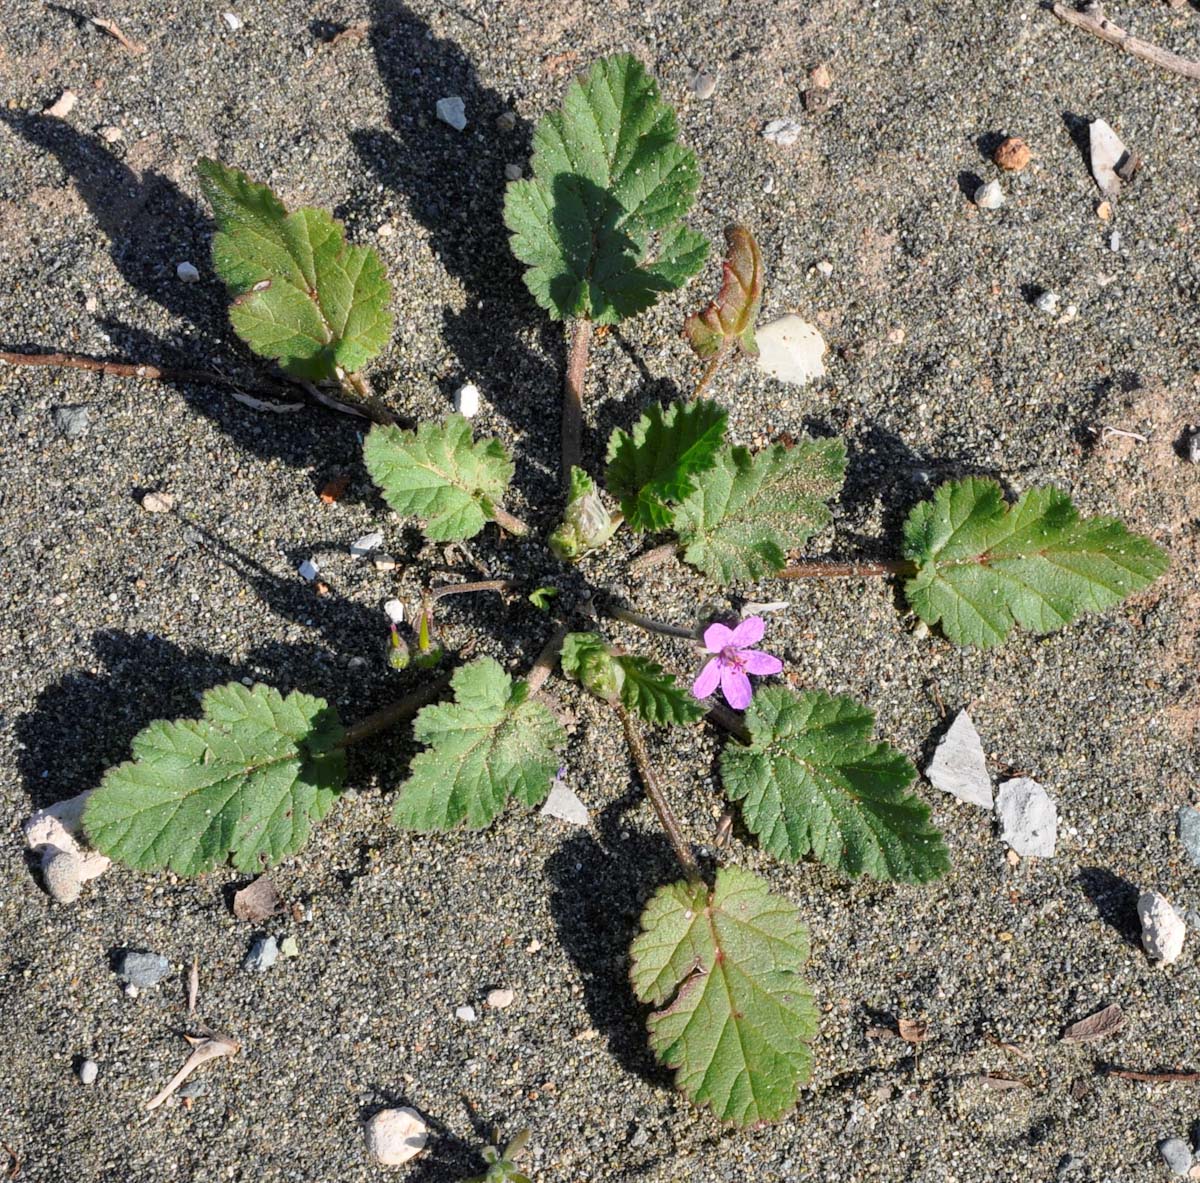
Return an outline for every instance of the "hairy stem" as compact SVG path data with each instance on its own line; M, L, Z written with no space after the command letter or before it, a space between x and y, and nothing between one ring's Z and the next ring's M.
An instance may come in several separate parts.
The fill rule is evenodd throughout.
M514 580L494 579L458 584L450 584L442 585L432 588L430 592L430 598L434 601L450 596L488 591L494 591L503 595L514 591L522 587L524 581Z
M687 878L692 885L700 884L702 879L698 865L683 837L678 821L670 807L654 772L642 734L634 718L624 706L617 702L613 706L621 720L625 735L647 795L653 806L677 858Z
M525 522L498 505L491 506L491 515L494 521L509 534L520 537L529 534L529 527Z
M570 348L564 386L561 447L563 485L569 486L571 467L581 465L582 448L583 404L587 363L593 328L591 320L583 319L575 323Z
M721 367L727 355L727 339L723 339L717 353L710 360L706 366L692 394L692 400L699 399L706 390L712 380Z
M451 674L447 672L430 681L399 700L380 709L357 723L346 728L338 747L345 748L355 745L373 737L412 717L422 707L439 697L450 683Z
M670 560L679 549L677 543L667 543L654 548L633 559L628 565L628 573L633 574L640 574L645 571L661 565Z
M569 631L569 626L563 625L558 628L545 645L535 661L526 679L530 699L538 694L550 675L556 663L564 641Z
M686 628L659 621L646 615L624 608L608 606L604 610L605 614L613 619L627 623L649 632L695 641L698 636L696 628Z
M789 579L847 577L883 577L895 575L911 575L916 573L916 564L907 560L888 560L876 562L837 562L821 560L813 560L793 564L776 573L774 578Z
M716 702L709 710L706 715L707 721L721 728L741 743L749 746L752 742L752 738L742 716L724 703Z

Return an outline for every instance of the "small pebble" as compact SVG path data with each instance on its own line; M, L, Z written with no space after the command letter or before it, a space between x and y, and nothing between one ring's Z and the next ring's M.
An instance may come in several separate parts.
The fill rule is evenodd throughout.
M79 1067L78 1074L81 1083L87 1086L94 1084L98 1075L98 1065L93 1059L85 1059Z
M381 237L392 237L397 230L391 222L384 222L377 228L377 234Z
M199 281L200 276L198 269L191 263L187 261L182 261L177 264L176 272L178 277L182 282L189 283L195 283Z
M639 1126L632 1135L629 1141L630 1148L639 1148L647 1144L649 1140L649 1135L644 1127Z
M1175 1176L1187 1176L1192 1165L1193 1157L1191 1149L1183 1139L1177 1138L1169 1138L1159 1142L1157 1147L1164 1162Z
M832 74L827 64L821 63L809 71L808 78L808 83L810 87L821 90L827 90L831 88L833 80Z
M244 23L235 13L226 11L222 14L222 18L229 31L236 32L242 28Z
M242 969L246 972L265 973L273 966L277 958L279 951L276 939L272 936L254 940L242 964Z
M280 942L279 949L280 953L286 958L293 958L299 955L299 948L297 940L294 936L289 935Z
M823 359L827 346L818 329L794 314L789 314L762 327L756 334L759 351L756 364L759 369L785 383L800 386L825 375Z
M113 144L123 139L123 130L117 126L113 125L100 128L99 133L102 139L109 144Z
M1044 291L1035 299L1034 306L1039 312L1051 316L1057 315L1061 299L1059 295L1052 291Z
M477 1012L473 1006L467 1004L456 1007L455 1012L455 1017L460 1021L466 1023L473 1023L477 1021Z
M1063 1155L1056 1167L1056 1173L1059 1178L1064 1178L1082 1169L1085 1164L1085 1160L1080 1156L1068 1153Z
M767 175L762 182L762 191L766 194L774 193L775 185L775 177L772 175Z
M1109 240L1110 250L1114 253L1120 253L1122 242L1122 236L1120 230L1114 230L1111 235Z
M384 610L390 621L394 624L400 625L404 620L405 613L403 603L397 599L391 599L384 603Z
M563 782L561 773L553 779L549 794L540 812L542 816L552 817L575 826L587 826L589 822L589 811L577 795Z
M505 132L513 130L516 125L517 118L515 113L510 111L506 111L497 116L495 123L498 130Z
M508 163L505 167L505 175L507 180L512 181L516 181L521 179L523 175L523 170L521 165L516 163Z
M769 142L781 146L791 146L796 142L801 132L801 125L792 119L782 118L769 121L763 128L762 133L763 138Z
M1188 927L1193 931L1200 931L1200 912L1193 908L1188 908L1184 917Z
M486 1001L487 1006L493 1009L505 1009L513 1003L515 995L511 989L494 989L487 994Z
M1188 459L1191 464L1200 464L1200 429L1192 431L1188 439L1187 449Z
M312 582L316 577L319 572L319 567L315 560L311 559L306 559L299 564L298 569L298 575L307 582Z
M1187 852L1189 859L1194 867L1200 867L1200 810L1190 805L1179 808L1177 815L1177 832L1180 840Z
M116 968L117 976L135 989L147 988L156 985L170 972L170 963L166 957L156 953L144 951L124 951L119 956Z
M66 89L54 103L45 109L44 115L65 119L71 113L78 101L78 97L73 91Z
M176 1096L181 1099L195 1099L205 1095L207 1092L207 1087L204 1081L198 1078L194 1078L185 1082L176 1092Z
M424 1149L428 1136L427 1125L419 1113L410 1107L382 1110L367 1122L364 1132L369 1153L379 1163L385 1165L400 1165L412 1159Z
M1110 201L1106 200L1101 200L1096 206L1095 212L1099 219L1106 222L1110 220L1112 216L1112 205Z
M437 118L458 131L463 131L467 125L464 100L460 97L454 96L437 100L435 109Z
M175 507L175 497L170 493L151 491L143 496L140 503L142 508L150 513L164 513L169 512Z
M48 848L42 866L43 877L48 894L58 903L69 904L78 899L82 889L81 860L77 855L69 851Z
M351 556L357 558L366 557L379 548L384 540L382 532L375 531L362 536L351 543L349 548Z
M474 417L480 409L480 391L473 383L467 383L457 389L453 396L454 410L468 419Z
M1064 309L1063 313L1058 322L1061 325L1071 324L1078 316L1078 306L1072 303L1067 305Z
M974 202L979 208L993 210L1001 207L1005 202L1006 198L1000 183L995 179L978 187L974 194Z
M382 552L372 555L372 564L377 571L385 572L394 570L397 566L397 560L392 556Z
M702 101L710 99L715 92L717 85L717 77L703 70L695 70L691 76L690 85L695 96Z
M1024 140L1018 137L1007 137L998 145L993 154L993 161L1001 169L1007 171L1021 171L1027 166L1031 158L1031 152Z
M90 408L86 405L65 405L54 408L52 415L54 423L59 432L68 439L77 439L86 434L90 426Z
M1012 778L1000 784L996 797L995 807L1001 826L1001 839L1022 856L1052 857L1055 853L1057 833L1057 806L1040 784L1028 777Z
M1144 949L1151 960L1162 965L1172 964L1181 955L1186 934L1186 924L1167 898L1158 892L1148 891L1140 895L1137 904L1137 910L1142 929L1142 941Z
M525 951L529 954L536 954L542 947L542 943L537 938L533 938L526 947Z
M828 278L832 276L834 270L834 266L832 262L828 260L821 260L814 267L823 277Z
M889 344L898 346L904 344L906 337L906 332L904 328L898 326L889 330L886 338Z
M89 313L95 313L99 308L99 300L94 296L88 296L85 300L84 308Z

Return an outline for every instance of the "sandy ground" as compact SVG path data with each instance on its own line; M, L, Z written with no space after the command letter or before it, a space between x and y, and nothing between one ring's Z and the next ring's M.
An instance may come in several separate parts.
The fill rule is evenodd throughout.
M562 340L524 293L500 223L504 165L526 161L531 125L593 55L630 48L656 71L704 170L694 223L713 237L734 217L759 234L770 277L765 316L794 308L820 325L831 345L828 379L799 393L744 368L719 379L735 437L750 444L804 431L847 436L851 471L834 523L809 549L841 556L895 554L902 516L942 478L993 474L1014 492L1048 481L1069 489L1085 512L1114 512L1172 550L1170 575L1118 611L981 655L918 634L887 582L745 587L746 598L792 600L767 637L795 683L858 695L878 711L879 732L923 764L943 727L942 709L970 706L997 778L1020 769L1044 783L1060 805L1058 855L1011 867L989 817L921 784L953 852L951 877L927 889L844 883L817 866L775 866L740 831L723 857L766 874L809 920L821 1022L816 1071L791 1118L741 1135L688 1107L653 1063L627 982L627 950L642 903L674 870L609 718L559 685L580 718L564 763L594 822L582 831L512 809L487 833L414 838L389 827L389 798L412 752L404 733L353 756L350 791L308 847L274 873L284 897L312 905L311 922L281 919L262 930L297 937L300 955L257 977L238 968L256 931L230 914L231 872L191 882L114 870L68 909L52 904L31 872L18 827L31 808L90 788L149 719L193 714L199 690L241 676L325 695L350 720L417 684L385 668L383 600L413 593L447 555L389 516L362 471L357 423L327 411L265 415L204 384L146 384L75 372L1 369L0 821L0 1137L28 1181L363 1180L386 1175L364 1155L363 1119L395 1101L420 1108L434 1131L427 1153L393 1177L440 1183L483 1169L475 1151L492 1126L533 1128L531 1175L541 1183L617 1180L1122 1180L1166 1178L1155 1141L1190 1134L1197 1085L1136 1085L1103 1069L1200 1068L1196 953L1157 970L1138 949L1133 900L1143 887L1200 907L1173 815L1196 792L1199 477L1177 452L1185 428L1200 421L1198 89L1060 25L1035 3L662 2L459 4L279 0L234 8L245 26L230 32L219 5L117 0L102 10L147 49L137 57L63 7L7 0L0 35L0 346L210 368L252 381L257 367L227 329L193 163L204 154L247 168L291 201L329 206L383 255L395 285L396 338L370 374L398 414L437 417L465 378L484 390L480 429L501 436L518 456L513 509L544 529L554 523ZM585 454L594 466L611 427L695 380L678 325L715 277L706 276L597 346ZM244 1044L239 1057L204 1069L205 1095L147 1116L141 1107L183 1058L185 967L200 955L200 1015ZM709 844L721 809L713 734L656 736L654 746L688 833ZM462 598L447 611L447 640L525 666L550 627L531 607ZM1108 224L1100 221L1078 129L1104 116L1146 162ZM682 622L709 598L701 579L677 566L628 584L619 552L579 576ZM1129 0L1112 17L1180 53L1200 57L1200 10ZM963 195L996 173L986 154L999 132L1023 135L1036 154L998 212L977 211ZM488 534L448 560L544 581L562 577L535 542L500 545ZM123 947L168 955L173 975L135 1000L123 995L110 960ZM1125 1030L1098 1046L1061 1046L1062 1026L1113 1000L1127 1010ZM348 541L378 526L403 564L397 579L349 559ZM831 110L803 110L806 70L822 61L834 73ZM920 1049L865 1034L902 1016L929 1021ZM64 404L89 407L89 432L68 441L51 417ZM441 96L462 95L471 125L460 135L433 117ZM764 143L761 125L783 115L803 125L790 149ZM1050 288L1079 313L1061 326L1031 307ZM720 72L716 96L702 103L687 88L693 66ZM294 571L316 555L333 592L319 599ZM137 497L151 487L175 494L176 514L147 515ZM81 97L66 121L38 114L67 87ZM336 507L315 495L337 473L352 479ZM690 674L688 651L665 642L658 657ZM496 985L516 992L507 1011L481 1007ZM982 1072L1013 1075L1027 1087L987 1090ZM88 1055L100 1065L90 1090L75 1075ZM181 259L200 268L195 286L175 278ZM464 1002L481 1009L476 1025L452 1017Z

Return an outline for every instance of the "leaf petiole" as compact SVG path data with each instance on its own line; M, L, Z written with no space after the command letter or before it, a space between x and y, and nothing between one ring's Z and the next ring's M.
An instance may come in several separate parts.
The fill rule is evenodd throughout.
M572 468L581 466L582 452L583 403L590 344L593 333L593 322L589 319L583 318L576 321L572 334L564 383L561 437L562 477L564 486L569 487Z
M337 747L346 748L370 739L415 715L421 708L441 696L450 683L451 674L447 672L418 688L409 694L373 713L357 723L345 728L344 733Z
M612 619L624 622L649 632L694 641L698 641L698 632L696 628L687 628L659 621L646 615L623 608L610 606L604 609L605 614Z

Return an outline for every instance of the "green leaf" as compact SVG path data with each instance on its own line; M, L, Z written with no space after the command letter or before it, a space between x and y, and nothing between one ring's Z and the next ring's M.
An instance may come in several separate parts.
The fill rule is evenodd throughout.
M575 632L567 634L560 651L560 663L564 674L579 683L592 694L606 702L615 703L620 697L625 678L625 671L621 664L613 657L607 644L600 635L592 632Z
M537 301L555 320L581 316L600 324L613 324L652 305L660 294L678 288L700 269L707 253L708 241L679 221L692 205L699 179L695 155L676 142L677 126L673 110L660 100L656 84L633 55L619 54L596 62L585 79L571 82L562 109L544 117L533 136L532 178L508 185L504 213L514 255L528 267L524 280ZM653 235L658 234L657 251L652 251Z
M769 852L789 862L809 854L853 878L865 872L876 879L924 883L947 872L950 859L940 834L930 823L930 808L906 790L916 773L908 758L887 744L870 740L875 717L868 708L849 699L816 692L796 693L780 686L758 690L744 718L753 740L749 747L731 743L724 748L720 761L722 779L729 799L742 802L744 822Z
M417 715L413 733L416 740L431 746L413 759L408 780L403 785L392 816L397 826L420 831L444 831L464 822L469 829L480 829L490 824L512 797L530 807L545 799L558 766L555 750L566 742L565 733L551 712L540 703L528 700L527 684L514 681L493 658L480 658L457 670L451 682L456 702L426 706Z
M662 671L661 666L646 657L633 655L622 655L614 658L625 674L620 690L620 697L624 706L640 715L648 723L656 725L690 725L706 715L706 708L690 694L686 688L676 685L675 675Z
M83 823L91 844L112 858L140 870L169 869L183 876L198 875L231 858L239 871L261 871L301 848L308 839L312 823L324 816L344 783L345 757L339 746L343 731L335 711L322 700L296 691L285 697L269 686L232 683L205 692L200 720L155 721L138 734L132 742L132 760L109 770L86 804Z
M548 612L553 598L558 595L558 588L551 586L541 586L533 590L527 597L530 603L542 612Z
M1129 532L1121 523L1109 517L1081 518L1066 494L1052 487L1032 489L1009 508L998 483L983 478L970 478L940 485L933 498L914 507L905 525L904 556L917 564L916 574L904 584L907 600L924 622L940 625L946 636L955 643L988 647L1002 643L1016 624L1038 633L1054 631L1085 613L1102 611L1149 584L1169 566L1167 554L1149 539Z
M235 332L258 354L277 361L292 376L313 380L335 379L339 368L348 374L357 371L388 343L393 325L388 306L391 293L382 262L373 248L346 245L343 225L324 211L303 207L290 214L267 186L251 181L244 172L203 158L198 165L202 190L212 206L219 229L213 240L214 267L234 298L229 313Z
M723 265L723 283L717 298L700 311L689 316L685 322L684 332L696 354L703 359L712 358L733 340L742 354L753 357L759 355L754 330L763 295L763 276L760 250L752 234L744 226L732 225L725 229L727 252Z
M791 902L769 891L766 882L746 871L732 867L719 870L711 894L705 885L680 882L660 889L650 900L642 916L642 931L632 944L632 983L638 998L659 1008L648 1019L651 1046L662 1063L675 1070L675 1083L693 1103L710 1106L719 1118L743 1126L780 1119L795 1106L800 1085L810 1077L812 1057L809 1045L818 1032L818 1018L811 992L800 974L809 954L808 934Z
M778 445L752 456L744 447L726 446L718 455L716 465L697 479L698 488L675 511L674 527L684 547L684 559L720 584L757 579L781 570L787 563L786 550L800 546L832 519L825 502L839 493L845 470L845 445L840 439L805 440L790 449Z
M712 401L698 400L688 403L675 403L665 410L654 404L640 419L630 434L616 428L609 440L607 478L608 490L621 501L622 512L632 529L659 530L671 525L675 512L671 504L680 502L696 490L695 477L715 467L727 420L727 412Z
M421 518L426 536L433 541L463 540L480 533L506 492L515 469L503 445L496 439L474 441L469 423L460 414L453 414L443 423L424 422L414 431L403 431L393 425L373 425L364 443L364 460L371 478L379 486L388 505L399 514Z

